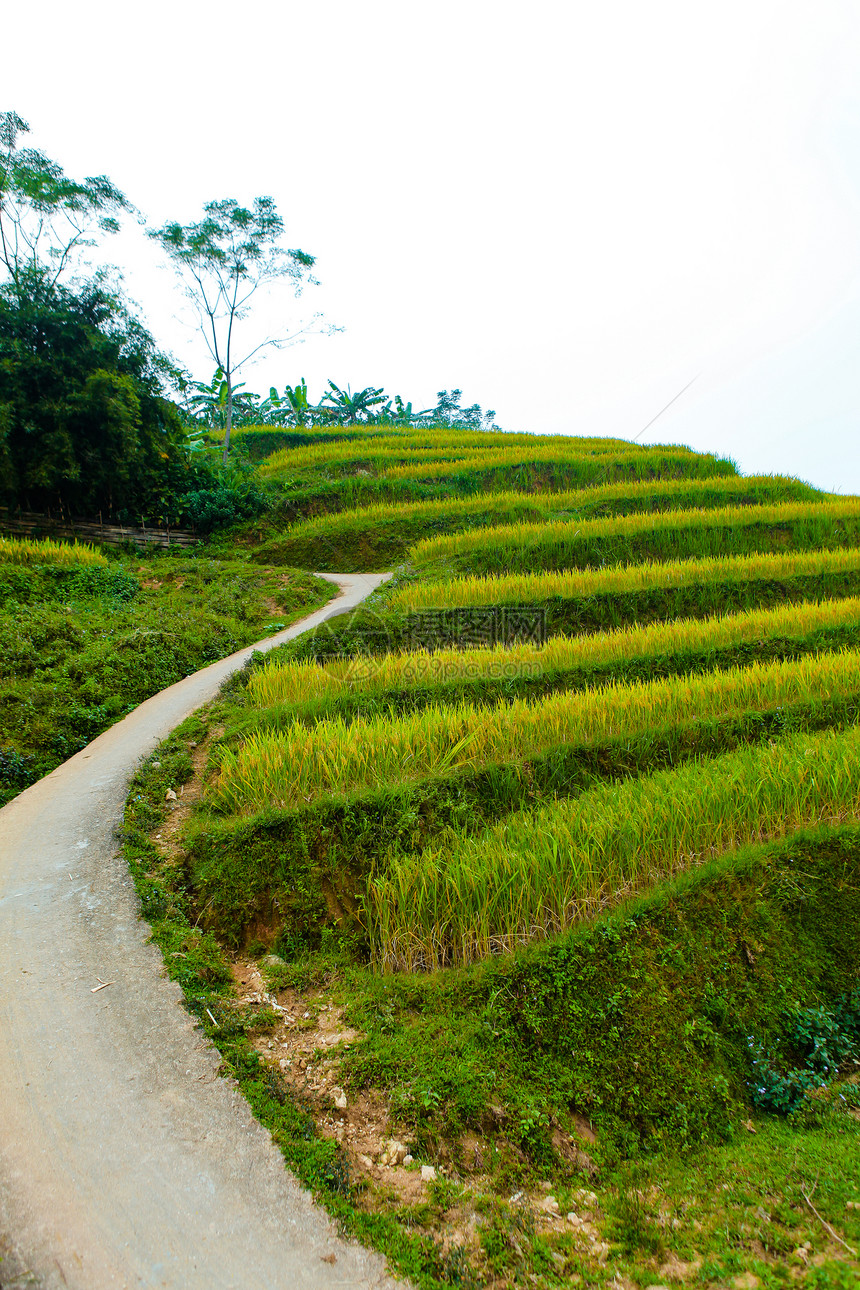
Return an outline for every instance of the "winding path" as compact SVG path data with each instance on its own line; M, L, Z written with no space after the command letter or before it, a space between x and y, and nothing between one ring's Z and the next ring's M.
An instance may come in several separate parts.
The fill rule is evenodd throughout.
M160 952L148 942L130 877L114 841L131 775L139 763L187 715L214 696L224 679L256 649L267 650L360 603L387 575L337 576L342 593L328 605L276 636L222 660L150 699L0 811L0 1239L0 1287L37 1284L51 1290L123 1290L127 1287L169 1287L173 1290L278 1290L282 1287L390 1287L382 1257L339 1239L330 1220L285 1169L282 1157L233 1084L215 1075L220 1057L180 1005L180 989L163 975Z

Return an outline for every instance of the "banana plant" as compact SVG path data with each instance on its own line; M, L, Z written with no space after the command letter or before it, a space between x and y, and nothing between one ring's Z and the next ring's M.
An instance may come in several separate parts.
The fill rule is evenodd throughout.
M353 394L348 385L345 390L340 388L329 378L329 389L323 394L320 405L329 403L342 423L357 422L363 420L367 421L374 415L372 410L387 402L383 388L367 387Z
M308 400L307 384L303 376L301 382L294 387L286 384L284 392L284 398L289 405L297 426L305 425L312 421L313 409Z
M390 402L383 411L383 416L393 423L411 426L419 426L429 423L428 419L432 418L434 409L426 409L419 411L414 410L412 402L405 403L399 394L394 397L394 409Z
M225 428L227 421L228 385L223 369L218 367L209 385L203 382L193 382L187 387L192 393L186 395L186 404L190 412L205 424L214 428ZM233 384L232 398L233 408L233 423L240 423L250 421L258 413L259 396L249 391L243 392L244 383Z

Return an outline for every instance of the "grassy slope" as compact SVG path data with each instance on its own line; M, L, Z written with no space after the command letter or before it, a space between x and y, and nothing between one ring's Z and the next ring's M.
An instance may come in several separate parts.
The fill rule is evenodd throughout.
M848 1199L859 1203L860 1123L822 1100L791 1126L749 1115L747 1035L779 1034L786 1008L831 998L857 981L853 950L860 911L855 877L860 845L857 829L822 829L719 860L631 905L600 924L523 953L435 976L379 976L356 963L347 943L328 935L317 952L294 953L292 965L271 969L270 983L297 992L311 1010L333 1002L359 1032L338 1074L351 1102L368 1089L387 1098L401 1134L419 1157L445 1169L414 1211L384 1187L368 1189L334 1139L314 1131L310 1110L264 1057L274 1016L264 1008L233 1003L228 960L210 933L201 933L182 873L164 860L150 838L164 817L164 790L191 775L187 739L206 735L198 717L177 733L139 775L126 817L126 849L156 938L194 1013L294 1169L350 1232L385 1249L398 1268L423 1286L509 1284L561 1285L583 1275L589 1284L651 1285L668 1259L690 1264L697 1283L722 1287L727 1276L750 1272L776 1285L851 1287L851 1262L812 1215L803 1198L814 1188L819 1213L848 1242L860 1238L860 1212L845 1209ZM608 1254L580 1239L566 1222L543 1222L544 1179L565 1211L591 1213ZM439 1233L465 1216L473 1223L465 1260L438 1242ZM598 1141L583 1154L575 1145L582 1121L577 1112L598 1128ZM595 1190L594 1201L582 1202L582 1186Z
M240 560L166 555L112 559L99 577L83 577L73 568L0 564L0 651L7 664L0 687L0 804L63 761L146 698L204 666L285 625L329 600L334 590L329 583L291 569L266 570Z

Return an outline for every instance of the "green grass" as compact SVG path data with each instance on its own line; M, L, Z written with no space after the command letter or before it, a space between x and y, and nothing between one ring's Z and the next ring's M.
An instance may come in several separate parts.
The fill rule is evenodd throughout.
M702 509L720 506L820 499L821 493L805 484L785 477L718 476L714 478L626 482L556 493L503 492L399 504L385 503L323 515L299 523L257 548L251 557L261 562L334 571L389 569L403 560L410 545L431 535L526 521L547 522L562 513L582 519L641 511L681 510L694 506Z
M595 519L516 524L429 538L412 547L408 557L420 569L439 567L452 574L512 574L522 571L583 569L599 566L697 558L737 556L756 552L856 547L860 538L860 499L847 498L815 502L784 502L777 505L727 506L705 511L696 509Z
M0 683L0 805L59 764L146 698L204 666L268 634L330 599L334 589L322 580L291 570L266 570L240 562L164 555L107 560L101 556L81 563L0 564L0 648L6 663Z

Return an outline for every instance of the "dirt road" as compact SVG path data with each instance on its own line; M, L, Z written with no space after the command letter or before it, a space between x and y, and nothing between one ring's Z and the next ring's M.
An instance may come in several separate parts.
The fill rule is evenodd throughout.
M268 648L358 604L384 576L338 576L342 596L261 646L243 650L155 696L0 811L0 1239L0 1286L41 1285L51 1290L150 1287L196 1290L389 1285L381 1258L338 1239L329 1220L285 1170L280 1154L232 1085L215 1075L219 1057L180 1005L179 988L163 977L159 951L147 943L147 926L139 922L134 887L114 842L130 777L140 760L186 716L214 695L222 682L256 648Z

